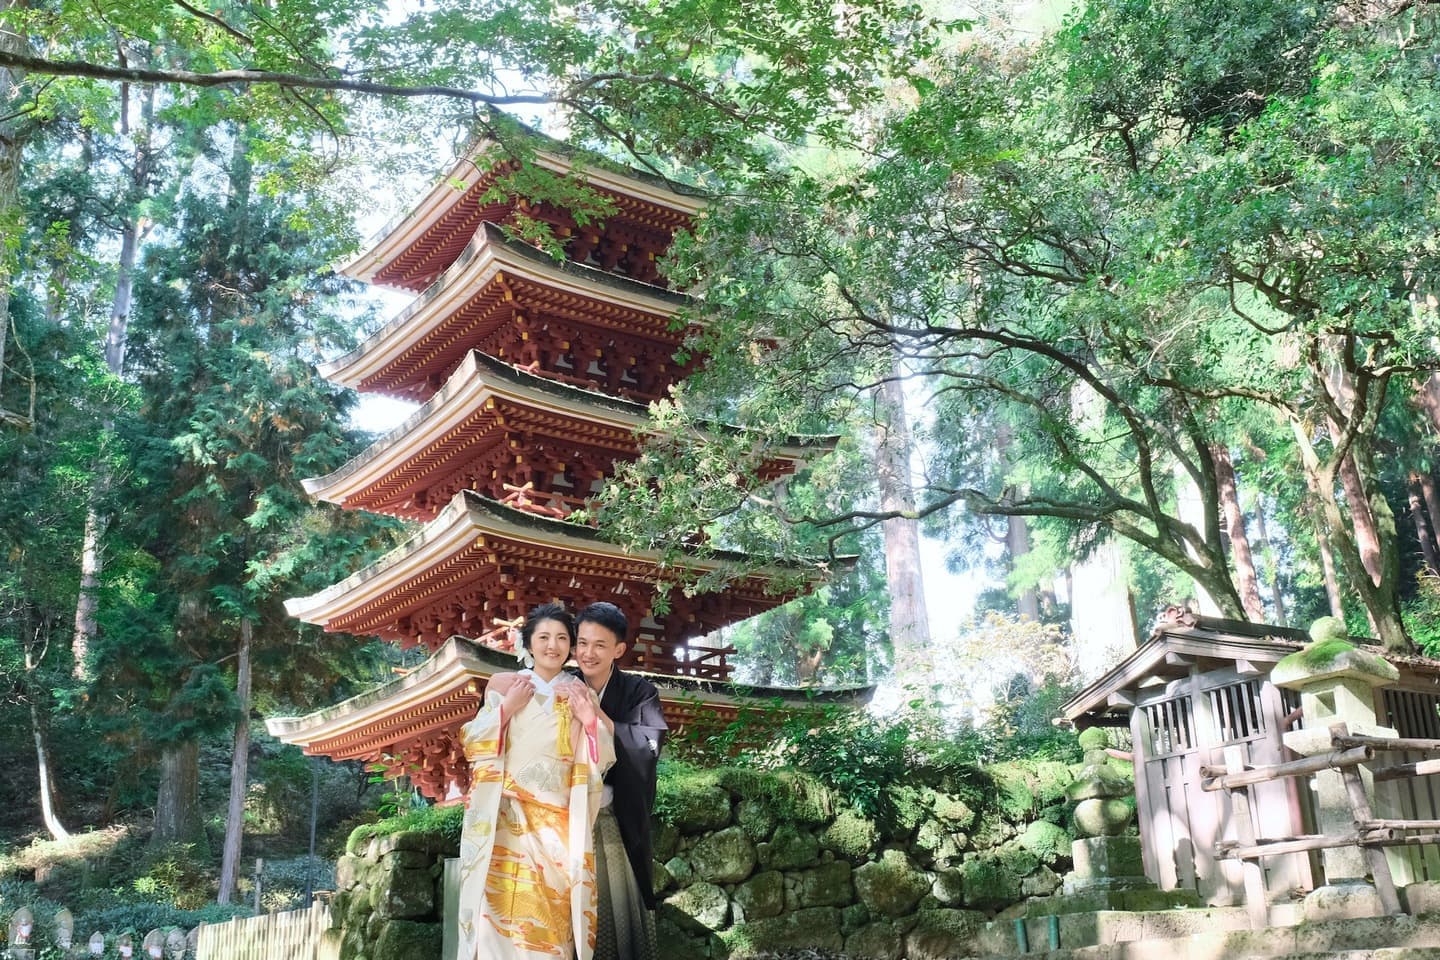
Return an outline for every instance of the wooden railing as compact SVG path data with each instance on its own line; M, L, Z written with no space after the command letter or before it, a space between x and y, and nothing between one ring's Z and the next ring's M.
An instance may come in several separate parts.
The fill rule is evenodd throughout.
M217 924L204 924L199 929L195 960L274 960L279 957L288 960L321 960L320 946L323 935L333 925L329 903L317 901L308 908L237 919Z
M1384 847L1440 843L1440 820L1375 818L1359 767L1372 760L1377 752L1413 751L1440 756L1440 740L1351 736L1345 723L1330 726L1332 752L1275 765L1247 768L1238 747L1226 747L1224 767L1202 766L1202 789L1207 791L1230 790L1232 799L1232 819L1238 839L1217 843L1218 857L1243 861L1245 898L1253 927L1264 926L1267 911L1263 875L1259 861L1263 857L1353 846L1361 849L1385 914L1401 913L1399 898ZM1254 835L1247 787L1253 784L1310 775L1325 770L1336 770L1342 778L1353 819L1352 829L1344 833L1257 839ZM1377 768L1372 779L1381 782L1440 773L1440 759L1428 759Z

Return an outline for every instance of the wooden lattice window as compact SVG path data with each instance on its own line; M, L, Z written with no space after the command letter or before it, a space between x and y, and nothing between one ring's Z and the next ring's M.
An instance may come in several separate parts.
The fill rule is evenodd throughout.
M1182 696L1143 706L1150 742L1146 745L1148 758L1152 759L1191 751L1196 748L1190 697Z
M1395 729L1401 738L1440 739L1440 713L1436 712L1440 704L1440 695L1407 690L1385 689L1383 693L1383 703L1386 715L1386 725Z
M1262 737L1266 732L1266 717L1260 703L1260 682L1257 678L1215 688L1206 692L1213 720L1215 741L1222 744L1246 742Z

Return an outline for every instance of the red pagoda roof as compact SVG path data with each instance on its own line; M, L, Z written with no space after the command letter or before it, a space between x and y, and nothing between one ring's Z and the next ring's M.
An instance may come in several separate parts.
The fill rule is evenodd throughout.
M609 473L615 461L636 458L640 436L650 424L645 406L562 384L472 351L440 390L410 418L332 474L303 482L307 493L337 505L423 521L431 520L464 488L503 501L509 488L532 484L537 499L553 494L572 499L589 497L593 481ZM792 471L802 458L833 448L835 437L797 437L778 448L762 472L762 479L772 480ZM568 484L556 484L556 474L567 475Z
M407 775L428 796L436 800L459 799L468 789L468 765L457 745L458 729L479 710L484 687L492 675L518 667L511 656L454 638L446 642L430 659L403 677L331 707L304 716L267 719L267 730L283 742L301 746L306 754L383 764ZM832 704L859 706L869 701L874 686L738 689L730 683L642 674L657 686L672 736L682 735L689 726L719 728L736 720L744 704L781 702L783 709L804 710Z
M662 578L662 556L655 551L632 551L606 540L589 527L526 513L465 490L405 544L345 580L311 596L286 601L287 613L328 631L373 635L408 646L422 643L433 652L452 635L479 636L490 631L496 619L514 619L539 602L558 600L577 607L602 598L620 606L632 622L632 642L625 663L677 676L726 677L728 649L693 651L682 649L687 640L777 606L793 596L766 592L779 568L738 578L723 592L673 597L669 614L652 618L655 583ZM715 571L746 560L742 555L720 553L688 564L696 572Z
M611 242L618 247L610 253L617 262L605 265L608 270L617 267L652 283L658 279L653 269L654 257L663 254L676 230L688 229L704 205L702 198L680 186L638 171L616 172L595 162L573 162L574 150L554 140L529 161L544 170L576 177L614 206L614 211L603 225L579 225L565 211L531 206L521 199L496 194L497 181L518 166L495 141L485 139L459 159L446 175L406 215L384 229L371 248L342 268L344 273L361 280L420 292L455 261L483 223L509 222L517 212L552 224L559 239L568 240L569 256L582 261L605 252L599 248Z
M673 329L675 315L687 298L660 288L553 258L527 244L506 238L501 229L487 223L461 256L431 288L353 352L319 366L320 373L337 384L422 402L434 394L472 349L523 365L533 363L554 377L600 386L610 393L648 401L663 396L669 385L688 373L689 367L673 361L685 331Z

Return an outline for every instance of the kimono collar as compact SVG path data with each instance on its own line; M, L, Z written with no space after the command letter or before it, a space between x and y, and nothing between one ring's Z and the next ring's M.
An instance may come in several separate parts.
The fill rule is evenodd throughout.
M555 676L552 680L546 681L531 669L528 668L518 672L522 676L526 676L532 683L537 694L549 697L554 695L554 684L567 677L563 671Z

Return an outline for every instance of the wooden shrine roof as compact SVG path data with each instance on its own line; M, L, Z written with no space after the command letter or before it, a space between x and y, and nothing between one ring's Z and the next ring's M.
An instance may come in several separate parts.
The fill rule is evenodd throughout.
M657 551L632 551L606 540L592 528L526 513L465 490L407 542L351 577L315 594L286 601L287 613L328 630L375 636L409 645L421 642L433 650L454 634L477 636L489 630L495 617L514 618L537 602L556 598L576 604L603 599L618 603L637 626L649 610L661 559ZM772 567L737 579L723 592L675 600L686 619L670 615L661 626L635 643L646 648L653 664L665 661L657 643L674 649L686 639L777 606L790 598L769 592L771 580L783 571ZM746 561L742 555L719 552L693 561L692 570L705 573ZM709 670L675 661L675 671L703 674Z
M610 274L598 269L555 259L528 244L507 238L499 228L487 223L450 268L425 293L351 353L318 366L321 374L331 381L364 392L374 392L421 401L430 398L473 348L502 357L507 347L556 321L593 331L596 339L628 338L634 342L665 345L667 355L678 349L685 332L671 329L675 315L688 298L661 288ZM672 371L677 378L685 372L677 362Z
M1310 639L1305 630L1197 615L1169 610L1145 643L1062 705L1065 717L1080 727L1125 724L1134 702L1134 693L1140 686L1184 676L1196 668L1207 669L1222 663L1236 664L1241 674L1265 675L1281 659L1302 648ZM1357 646L1367 646L1400 669L1403 677L1440 679L1440 660L1417 655L1399 655L1383 651L1367 638L1350 637Z
M440 390L410 418L332 474L303 481L308 494L340 506L425 521L433 519L458 489L469 487L502 499L499 481L482 485L472 480L488 457L520 458L550 470L579 455L602 460L605 473L614 461L633 459L649 420L646 406L571 386L526 371L473 350ZM792 437L776 448L763 476L770 480L793 470L803 459L833 448L837 438L832 436ZM509 432L520 432L530 438L524 449L497 450Z
M370 246L341 269L356 279L417 291L423 290L459 256L481 224L503 221L511 215L518 202L514 198L495 197L491 191L499 177L517 164L497 142L483 138L468 150L411 210L384 228ZM623 169L601 158L590 156L532 131L526 137L540 146L529 162L557 174L577 174L580 180L616 207L606 227L621 222L657 235L664 245L677 229L688 229L705 202L698 192L641 171Z
M513 656L455 637L447 641L432 657L406 675L336 705L299 717L268 718L267 731L281 741L302 747L306 755L381 763L401 756L413 759L397 772L407 773L421 790L436 800L455 799L453 782L462 793L468 784L467 767L456 742L459 728L477 714L487 679L497 673L517 669ZM676 678L630 670L648 679L660 690L662 708L673 737L692 725L719 729L735 721L744 707L763 703L768 711L802 710L828 705L861 707L870 701L874 686L785 688L740 686L725 682Z

